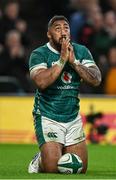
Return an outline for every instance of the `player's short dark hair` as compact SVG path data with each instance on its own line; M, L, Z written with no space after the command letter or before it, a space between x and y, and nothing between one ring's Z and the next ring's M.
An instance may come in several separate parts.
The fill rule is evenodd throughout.
M52 26L54 22L59 20L63 20L67 22L69 25L69 22L67 18L65 16L61 15L56 15L52 17L48 23L48 29Z

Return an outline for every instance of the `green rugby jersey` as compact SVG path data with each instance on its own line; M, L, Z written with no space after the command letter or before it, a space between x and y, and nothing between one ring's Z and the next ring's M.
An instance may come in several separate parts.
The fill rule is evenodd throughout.
M42 91L38 88L35 95L34 111L33 109L34 114L40 114L53 120L61 122L68 122L73 121L76 117L79 111L79 98L78 98L80 83L80 77L70 65L67 61L64 67L61 74L55 82L43 91ZM48 43L38 48L33 51L30 57L29 64L30 73L33 73L36 69L43 68L49 68L54 65L55 62L60 58L60 54L55 49L51 47L50 43ZM75 56L83 65L87 66L87 67L95 64L92 56L88 49L84 46L78 44L72 43L74 50Z

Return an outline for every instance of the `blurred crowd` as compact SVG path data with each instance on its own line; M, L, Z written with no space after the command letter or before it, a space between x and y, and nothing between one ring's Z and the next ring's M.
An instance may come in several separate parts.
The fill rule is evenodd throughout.
M99 67L101 71L102 75L102 81L101 86L95 89L92 88L84 83L81 87L81 92L84 93L97 93L102 94L100 93L111 94L116 94L116 83L115 79L116 75L116 12L116 1L111 0L107 1L107 6L105 6L105 2L104 1L104 6L100 5L101 0L70 0L71 6L75 10L71 15L70 17L71 33L73 41L77 42L84 45L88 47L92 54L96 63Z
M17 85L23 92L27 93L32 91L32 86L29 77L28 63L27 56L28 48L30 45L31 40L30 39L27 33L28 29L26 21L19 16L20 8L18 2L14 1L9 1L5 6L3 12L1 9L0 12L0 73L1 91L4 92L14 92L18 90ZM8 86L4 85L4 83L8 83ZM9 87L11 86L15 87L13 88ZM10 83L9 81L11 81L11 85Z
M116 0L62 0L61 2L56 0L50 0L46 2L45 0L41 1L33 0L33 4L35 2L36 6L36 10L39 9L39 3L43 5L44 8L41 7L41 16L43 11L43 16L47 16L45 23L42 21L43 26L47 27L47 21L55 14L62 14L68 17L70 23L71 31L71 36L73 41L84 45L88 47L92 54L96 63L99 67L101 71L102 75L102 82L99 88L95 88L91 87L83 83L81 87L81 93L92 94L116 94L116 83L115 79L116 75L116 12ZM31 38L28 34L28 30L29 24L20 15L20 5L18 1L9 1L6 3L4 8L0 8L0 82L2 82L4 77L12 77L16 79L25 93L30 93L34 91L34 86L29 78L28 61L29 50L34 48L31 42ZM39 23L38 20L39 17L36 17L35 21ZM39 27L38 29L33 31L39 31ZM39 40L39 36L35 38ZM45 21L45 17L43 18ZM28 1L31 2L31 0Z

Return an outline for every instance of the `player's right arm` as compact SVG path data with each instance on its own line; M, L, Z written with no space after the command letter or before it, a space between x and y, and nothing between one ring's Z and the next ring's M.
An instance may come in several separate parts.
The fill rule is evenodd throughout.
M53 83L54 83L59 76L64 66L63 64L61 65L57 65L57 64L52 67L47 69L44 68L38 69L37 69L31 73L30 74L31 79L33 80L39 89L43 90L45 89Z

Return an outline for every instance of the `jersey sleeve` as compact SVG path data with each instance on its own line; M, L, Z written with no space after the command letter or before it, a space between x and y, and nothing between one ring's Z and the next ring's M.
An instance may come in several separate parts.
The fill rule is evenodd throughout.
M82 64L87 67L95 65L95 62L91 53L88 49L88 48L85 47L84 50L83 57Z
M30 57L29 62L29 69L30 73L31 73L36 70L42 68L48 69L47 68L47 64L45 60L45 58L43 54L39 52L35 52L33 51Z

